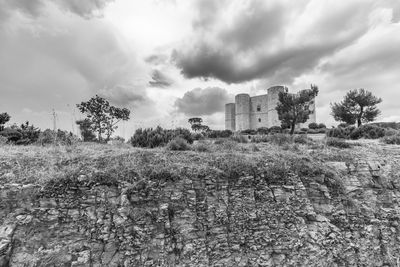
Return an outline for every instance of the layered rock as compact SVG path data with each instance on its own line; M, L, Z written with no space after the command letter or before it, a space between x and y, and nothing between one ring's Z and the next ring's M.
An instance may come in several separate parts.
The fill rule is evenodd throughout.
M235 176L229 176L217 170L198 172L189 169L180 178L163 176L141 180L134 182L92 183L83 175L69 182L55 182L43 188L33 185L6 184L0 187L0 266L397 266L400 260L399 207L400 194L398 177L393 172L393 165L376 159L326 163L340 174L345 188L340 192L327 182L325 174L321 174L311 181L293 174L285 184L270 183L261 175L240 173Z

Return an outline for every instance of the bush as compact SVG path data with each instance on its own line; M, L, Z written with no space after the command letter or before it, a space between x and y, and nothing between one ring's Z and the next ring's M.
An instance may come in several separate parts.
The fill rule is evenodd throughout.
M395 135L387 136L386 136L381 139L382 142L386 144L393 144L400 145L400 134Z
M15 143L16 142L22 138L22 135L18 130L9 128L5 128L4 130L0 132L0 136L7 138L7 141L11 143Z
M252 136L251 141L253 143L260 143L264 142L267 143L271 141L271 136L269 135L255 135L257 136Z
M329 146L340 148L349 148L351 147L349 143L348 143L344 140L336 138L328 138L326 144Z
M247 130L243 130L239 133L243 134L254 135L257 133L256 130L250 129L245 129Z
M0 146L7 144L8 140L6 137L0 135Z
M137 147L143 147L152 148L166 145L172 140L177 137L181 137L191 144L193 141L192 135L189 130L182 128L178 128L174 130L167 130L162 128L159 126L154 129L153 128L137 129L133 135L130 140L131 145Z
M18 145L26 145L34 143L38 140L40 134L40 130L32 125L28 124L30 123L28 122L25 123L20 125L21 126L14 125L8 128L6 128L2 131L0 133L1 136L6 137L9 143L12 143Z
M311 140L313 139L307 138L307 136L303 135L302 135L298 135L294 137L294 142L296 143L303 144L307 144L313 141Z
M194 133L192 136L193 140L203 140L204 139L204 135L201 133Z
M237 134L235 135L234 135L230 138L231 140L236 142L239 143L247 143L249 140L245 135Z
M177 151L181 151L190 150L191 148L187 141L183 138L178 136L172 140L167 144L167 148L168 150Z
M278 133L282 133L282 128L279 126L273 126L269 128L269 133L273 133L271 134Z
M319 127L319 125L317 123L313 122L309 124L308 127L310 129L318 129Z
M78 137L72 134L71 132L63 131L59 129L55 133L53 130L47 129L45 131L41 132L37 141L37 143L41 144L42 145L50 144L71 145L77 142L78 141Z
M210 146L207 142L201 141L194 145L194 150L198 152L210 152L211 150Z
M385 134L385 136L389 136L400 135L400 131L399 131L392 129L386 129Z
M325 129L326 127L327 126L323 123L319 123L318 125L318 129Z
M269 133L269 129L266 127L262 127L260 128L259 128L256 130L257 134L264 135L268 134Z
M231 136L232 136L233 132L230 130L212 130L208 132L207 133L207 137L210 138L227 138Z
M288 144L293 142L292 136L285 134L275 134L270 136L270 142L271 142L277 145L281 146L285 144Z

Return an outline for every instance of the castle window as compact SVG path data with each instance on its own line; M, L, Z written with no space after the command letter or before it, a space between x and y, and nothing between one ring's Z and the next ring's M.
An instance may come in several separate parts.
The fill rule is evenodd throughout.
M260 112L261 110L261 105L257 105L257 112Z
M258 122L261 122L261 118L260 119L259 117Z

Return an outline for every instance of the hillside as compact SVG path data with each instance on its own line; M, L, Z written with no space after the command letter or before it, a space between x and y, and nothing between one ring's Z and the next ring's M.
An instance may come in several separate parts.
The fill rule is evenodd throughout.
M160 149L136 149L128 146L84 145L69 147L25 147L5 146L0 148L0 266L397 266L400 260L400 208L400 147L365 142L348 149L326 148L322 142L303 145L293 144L246 144L226 143L210 145L210 152L183 151L177 152Z

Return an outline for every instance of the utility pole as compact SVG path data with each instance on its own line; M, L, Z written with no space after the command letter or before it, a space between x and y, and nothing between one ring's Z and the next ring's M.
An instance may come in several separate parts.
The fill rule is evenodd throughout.
M54 140L54 144L56 143L57 139L57 134L56 130L57 130L56 124L56 120L57 116L54 107L52 111L53 121L53 128Z

